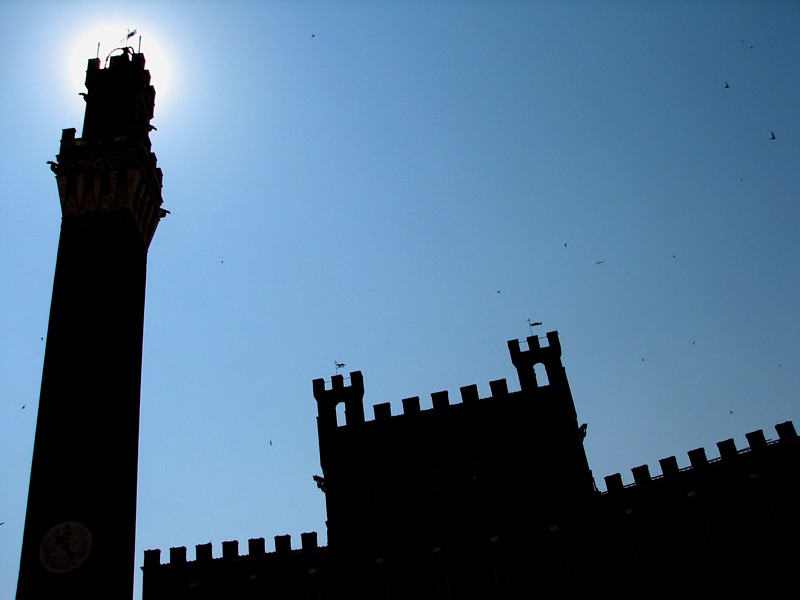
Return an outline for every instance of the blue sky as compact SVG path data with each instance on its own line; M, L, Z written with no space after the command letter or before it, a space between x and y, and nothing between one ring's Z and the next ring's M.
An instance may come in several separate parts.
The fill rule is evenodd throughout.
M744 449L746 433L758 429L775 439L774 424L798 420L800 255L800 3L786 1L432 2L23 2L7 0L0 5L0 113L4 142L0 148L0 401L0 597L12 597L15 588L60 219L56 184L45 161L55 159L62 128L82 127L86 59L106 56L129 29L137 29L157 93L152 143L164 173L165 218L150 246L142 387L136 590L140 595L143 550L176 546L212 542L217 556L223 541L275 536L316 530L326 544L324 499L311 477L320 471L311 380L357 369L364 373L368 419L372 405L389 401L397 414L405 397L420 396L426 408L433 392L477 384L482 396L489 396L489 381L503 378L519 389L505 341L531 335L528 320L543 322L533 333L557 330L580 422L589 423L585 448L599 488L605 490L604 477L646 464L659 475L658 459L672 455L688 467L687 451L701 446L714 459L717 442L731 437Z

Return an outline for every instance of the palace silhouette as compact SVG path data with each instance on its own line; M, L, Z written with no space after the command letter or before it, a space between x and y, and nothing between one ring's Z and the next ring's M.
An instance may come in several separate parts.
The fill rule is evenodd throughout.
M186 547L171 548L163 564L160 549L144 552L143 599L204 598L426 598L481 599L534 597L537 593L566 595L606 588L616 597L638 597L645 590L696 595L741 592L749 585L761 592L777 592L793 585L793 566L797 560L800 443L792 421L776 424L777 439L768 439L760 429L746 434L749 448L737 449L732 438L718 442L718 458L709 458L704 448L689 450L690 467L680 469L674 455L660 460L661 474L653 475L646 464L632 469L634 484L624 486L620 473L605 477L606 492L597 490L588 463L561 354L558 332L550 331L544 340L536 336L508 342L511 360L518 373L519 390L510 392L506 380L490 381L491 397L480 398L475 384L460 388L460 401L451 401L448 392L432 393L432 408L421 411L419 397L402 399L403 414L392 415L389 402L373 406L374 420L364 419L362 373L353 371L348 386L342 374L314 381L323 490L326 498L328 546L318 547L316 532L303 533L296 548L289 535L277 535L268 551L265 538L249 538L246 550L235 540L223 542L216 555L211 544L196 545L194 561L188 559ZM346 423L336 421L336 405L345 406Z
M557 330L506 343L518 382L490 381L491 396L480 398L476 384L461 387L458 399L443 391L431 395L431 408L422 409L419 396L402 399L402 414L393 414L390 403L376 404L369 419L364 408L364 376L359 370L311 382L309 398L316 401L321 474L315 480L325 495L327 546L318 545L318 532L302 533L299 544L288 535L224 541L219 548L200 543L190 557L186 547L145 550L143 558L143 600L206 599L501 599L597 592L617 597L671 594L783 593L794 586L800 499L800 443L792 421L775 424L775 436L759 430L746 433L748 448L737 448L732 438L717 443L718 457L709 457L704 448L688 449L689 467L680 469L674 455L660 460L660 474L651 474L648 464L632 468L634 484L624 485L620 473L604 477L606 491L598 489L583 446L586 430L576 415ZM149 140L155 95L143 56L125 47L104 69L97 58L89 60L83 137L64 129L58 161L53 163L63 210L17 595L18 600L62 596L70 598L131 598L132 592L144 291L147 249L162 216L161 177ZM106 455L114 453L116 466L109 473Z

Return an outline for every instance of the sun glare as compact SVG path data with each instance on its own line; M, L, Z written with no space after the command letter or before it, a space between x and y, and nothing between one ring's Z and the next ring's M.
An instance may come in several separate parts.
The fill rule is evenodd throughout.
M145 54L146 68L150 71L152 84L156 90L155 117L163 116L163 110L176 105L175 92L177 88L174 74L171 68L171 54L158 31L150 27L137 27L136 23L128 24L117 21L107 21L82 31L70 44L64 71L68 79L67 83L72 91L83 91L86 68L89 59L100 58L101 69L107 65L108 57L121 53L124 47L130 47L136 52Z

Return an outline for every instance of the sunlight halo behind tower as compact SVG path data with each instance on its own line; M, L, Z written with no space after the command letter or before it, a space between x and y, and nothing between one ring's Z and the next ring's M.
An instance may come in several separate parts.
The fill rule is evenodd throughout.
M156 118L162 117L179 103L178 85L176 80L178 69L173 68L172 63L176 55L166 41L166 36L156 28L144 23L140 28L136 24L126 25L121 19L109 18L83 30L67 45L66 62L63 69L69 89L84 91L84 81L87 61L92 58L100 58L102 68L107 66L106 61L109 55L119 54L123 47L130 47L136 52L145 54L146 68L151 72L152 82L157 91L155 107ZM127 34L136 32L126 39Z

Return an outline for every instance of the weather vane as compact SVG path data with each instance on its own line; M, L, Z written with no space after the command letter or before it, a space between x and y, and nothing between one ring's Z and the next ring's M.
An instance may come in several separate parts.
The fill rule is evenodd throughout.
M527 319L531 333L533 333L533 327L542 325L542 322L532 322L531 319Z
M126 42L137 33L137 29L132 30L132 32L129 28L127 35L121 40L120 39L120 43L125 42Z

